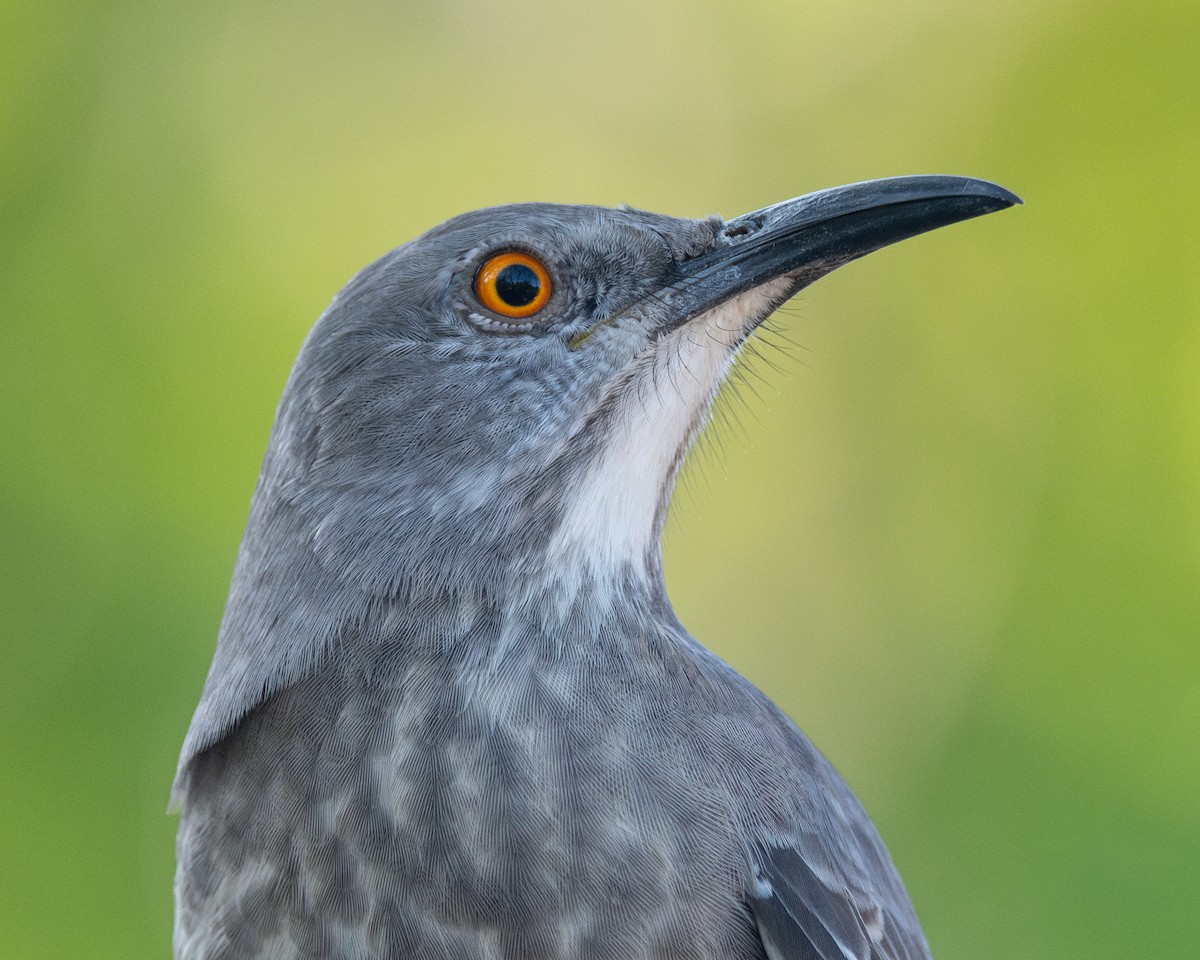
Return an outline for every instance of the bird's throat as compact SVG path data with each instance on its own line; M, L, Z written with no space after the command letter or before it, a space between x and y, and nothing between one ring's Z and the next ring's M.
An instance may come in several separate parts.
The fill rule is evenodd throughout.
M679 466L707 421L714 399L742 343L785 296L792 281L782 277L732 299L658 339L652 348L638 356L619 385L612 416L605 421L606 435L596 454L581 466L549 551L552 568L606 580L627 576L631 572L654 576L661 573L661 534Z

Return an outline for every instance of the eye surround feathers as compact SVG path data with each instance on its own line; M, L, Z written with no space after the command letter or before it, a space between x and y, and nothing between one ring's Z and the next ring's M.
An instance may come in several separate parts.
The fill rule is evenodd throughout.
M550 300L553 292L553 283L549 271L543 262L532 254L517 250L509 250L493 254L484 261L476 273L473 284L474 293L480 304L502 321L522 322L540 312Z

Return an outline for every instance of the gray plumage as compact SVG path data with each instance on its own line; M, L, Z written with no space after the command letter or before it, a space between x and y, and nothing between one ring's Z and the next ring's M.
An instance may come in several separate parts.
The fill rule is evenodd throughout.
M981 181L929 176L878 181L815 194L733 220L682 220L633 210L532 204L478 211L447 222L367 267L337 296L305 342L285 391L256 491L211 672L183 750L173 797L180 810L175 948L178 960L242 958L525 960L925 960L929 952L903 885L866 813L830 765L771 701L688 635L673 613L662 580L660 535L674 478L737 348L778 305L821 275L890 241L1016 203L1011 193ZM519 251L544 265L553 293L533 315L515 320L480 300L480 265L502 251Z

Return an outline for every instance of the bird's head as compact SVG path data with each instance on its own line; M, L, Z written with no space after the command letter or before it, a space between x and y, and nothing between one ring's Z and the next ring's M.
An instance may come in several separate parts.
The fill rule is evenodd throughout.
M1012 205L1018 198L991 183L958 177L908 177L855 184L812 194L727 221L679 219L630 209L526 204L477 211L455 218L388 254L355 276L322 316L301 351L283 398L255 497L208 690L189 739L193 752L262 694L300 673L369 609L431 595L513 595L535 588L566 603L583 590L602 596L616 583L661 588L660 535L674 478L739 347L780 303L839 266L900 239Z
M919 177L870 182L821 192L727 221L678 219L631 209L525 204L478 211L452 219L368 266L339 294L308 338L287 388L256 508L269 509L272 498L286 494L307 514L306 544L326 568L357 589L390 596L412 589L474 588L510 582L555 581L568 590L590 578L656 577L659 567L659 537L675 475L739 346L772 311L800 289L838 266L891 242L1013 204L1015 197L994 185L962 178Z

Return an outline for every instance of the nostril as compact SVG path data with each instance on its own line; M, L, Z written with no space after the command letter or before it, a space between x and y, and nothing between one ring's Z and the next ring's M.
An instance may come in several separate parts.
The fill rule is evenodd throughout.
M729 224L722 230L722 236L727 239L731 239L750 235L760 229L762 225L761 220L757 219L740 218L737 222Z

